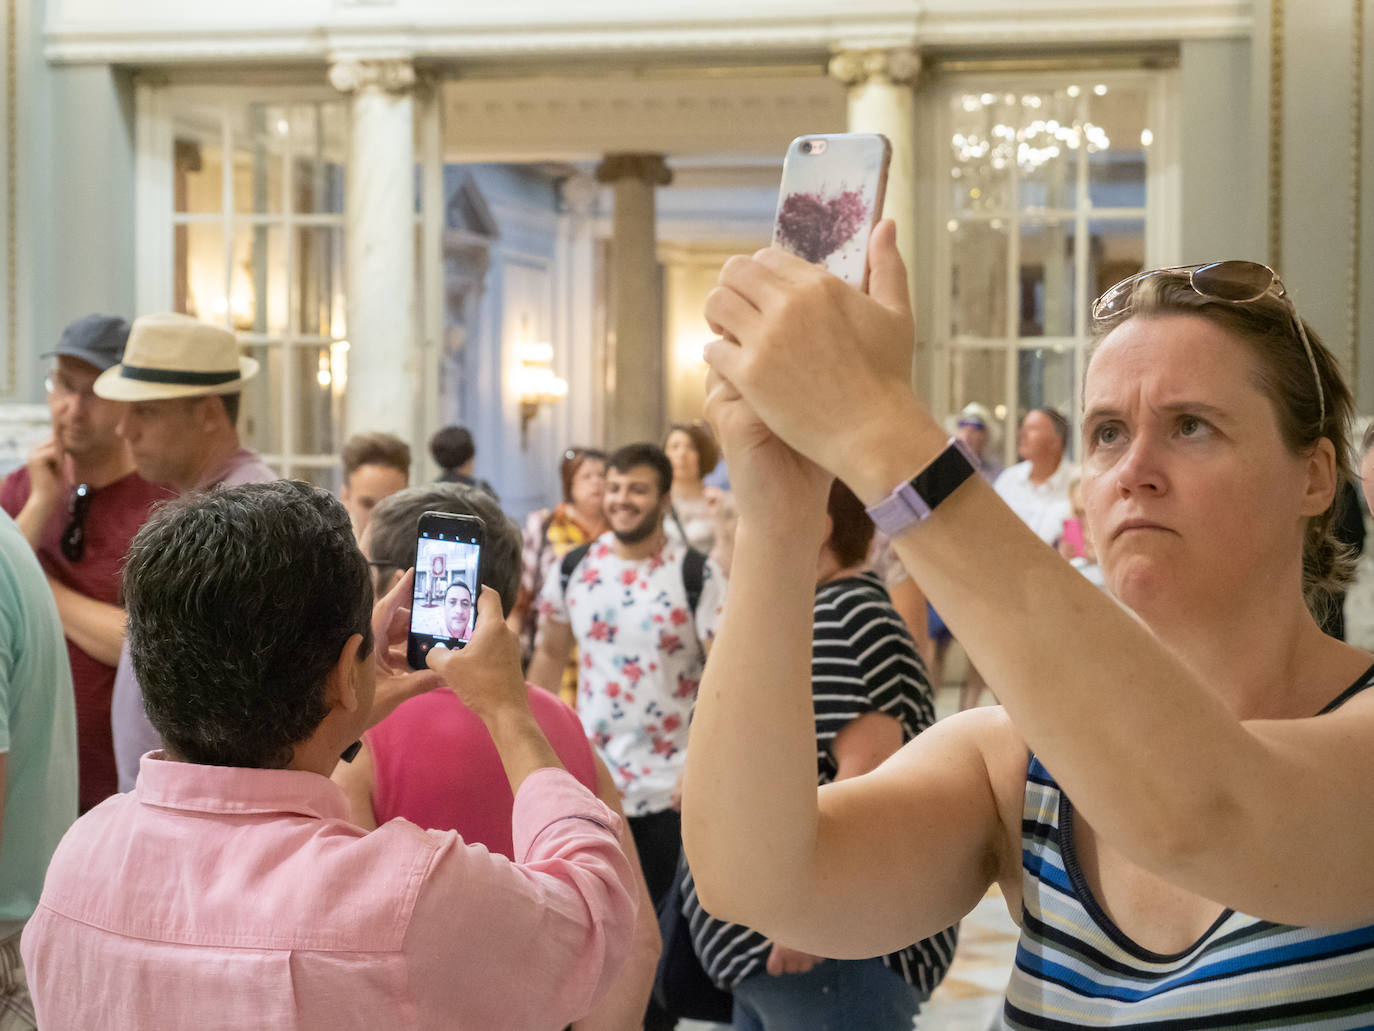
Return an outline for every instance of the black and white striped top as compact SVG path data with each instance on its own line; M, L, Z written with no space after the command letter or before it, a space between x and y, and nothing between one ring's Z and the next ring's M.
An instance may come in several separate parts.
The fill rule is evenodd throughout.
M814 608L812 682L817 744L818 784L832 783L837 769L830 748L836 736L851 721L874 710L892 716L900 723L904 742L934 723L933 697L925 669L909 633L877 575L868 572L822 585L817 591ZM685 883L683 913L689 920L693 942L704 969L718 985L728 988L764 968L772 942L748 928L715 920L700 907L690 875ZM957 925L883 959L926 997L947 971L957 940Z

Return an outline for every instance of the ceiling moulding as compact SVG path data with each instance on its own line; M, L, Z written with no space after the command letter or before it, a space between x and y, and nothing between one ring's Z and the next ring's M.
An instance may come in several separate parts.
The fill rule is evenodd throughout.
M334 54L406 53L421 59L479 64L585 58L593 55L755 53L821 54L838 48L904 45L974 46L1077 42L1109 42L1249 35L1252 19L1251 0L1135 0L1110 4L1077 0L1050 0L1032 5L1016 0L936 0L922 5L904 0L858 0L837 14L835 0L759 0L749 5L708 0L672 5L586 0L574 5L514 1L456 4L448 0L401 0L381 6L335 6L327 16L308 24L247 12L236 21L233 9L181 7L169 18L165 0L128 0L116 5L87 0L53 4L46 34L46 55L52 62L146 64L222 61L327 60Z
M452 80L443 85L444 122L450 143L446 156L449 161L488 161L589 160L611 152L659 152L690 159L691 155L780 155L796 134L843 130L847 122L844 86L818 74L808 78L654 79L612 78Z

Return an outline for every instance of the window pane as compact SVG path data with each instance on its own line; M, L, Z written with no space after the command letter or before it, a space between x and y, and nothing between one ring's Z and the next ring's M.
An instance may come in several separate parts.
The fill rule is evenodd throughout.
M256 359L261 364L258 374L244 386L241 396L239 427L246 446L265 454L280 454L282 447L280 420L280 391L278 387L281 375L281 344L251 346L244 349L245 354Z
M1020 179L1020 205L1024 208L1059 210L1075 210L1077 203L1077 150L1080 144L1080 128L1077 123L1078 100L1066 88L1023 95L1017 132L1017 162Z
M983 403L999 420L999 426L991 427L993 442L992 447L1005 438L1007 429L1004 417L1008 410L1006 388L1008 353L1006 347L986 348L961 348L952 349L950 356L950 411L956 413L971 402Z
M1110 88L1098 83L1088 95L1088 122L1084 128L1084 140L1088 155L1090 201L1093 207L1144 207L1146 191L1146 156L1154 135L1148 125L1149 97L1143 88Z
M239 112L232 126L234 149L234 211L238 214L276 214L282 211L282 179L284 167L284 132L286 127L282 108L263 104L249 104Z
M1074 222L1065 219L1023 224L1021 232L1019 277L1020 291L1019 334L1023 337L1052 336L1071 336L1074 332L1074 272L1075 250Z
M294 450L296 454L333 454L336 450L334 431L336 416L341 416L342 401L341 378L336 381L329 348L300 346L292 348L296 407L296 421L294 437Z
M286 301L288 278L286 264L284 229L278 226L240 224L235 233L230 308L236 330L280 337L288 328L288 315Z
M219 325L226 325L228 306L223 230L216 224L193 224L174 227L174 305L176 310Z
M1002 222L995 219L991 221L951 221L949 225L951 258L951 316L950 333L955 336L1005 337L1007 333L1007 291L1008 233Z
M346 334L345 302L346 298L344 229L329 227L300 227L295 230L296 244L295 304L296 308L295 331L300 334L343 338Z
M344 104L330 103L292 105L290 109L291 140L294 159L294 178L292 186L293 210L305 214L342 214L344 210L344 166L347 154L347 125Z
M1091 241L1089 272L1088 277L1090 300L1098 296L1116 283L1145 269L1145 224L1143 220L1118 220L1098 219L1088 223Z
M1015 129L1020 119L1018 97L997 93L965 93L953 97L951 103L951 166L952 210L956 212L1006 211L1010 205L1010 175L1016 152Z
M222 133L221 121L223 110L219 105L205 105L179 110L174 123L173 164L173 210L178 213L212 213L221 211L223 206L222 187L223 178Z
M1021 349L1018 353L1019 386L1018 391L1017 426L1027 412L1036 407L1053 407L1069 419L1071 428L1068 452L1071 458L1077 449L1076 432L1076 348L1069 345L1043 348Z

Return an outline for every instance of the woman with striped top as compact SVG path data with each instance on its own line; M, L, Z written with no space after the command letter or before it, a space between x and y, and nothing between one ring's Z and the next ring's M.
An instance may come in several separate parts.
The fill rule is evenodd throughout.
M869 297L776 249L727 262L706 313L724 339L708 346L712 375L708 405L729 459L740 517L730 599L699 697L685 783L684 840L707 910L819 954L873 956L956 921L996 882L1023 931L1003 1015L1006 1028L1356 1028L1374 1026L1374 818L1374 696L1370 654L1322 634L1310 611L1348 575L1348 563L1330 540L1331 502L1349 471L1350 394L1333 358L1301 320L1273 271L1244 261L1144 272L1110 288L1093 306L1096 347L1085 374L1082 487L1087 520L1113 602L1035 539L972 471L907 384L913 327L893 228L874 232ZM832 472L893 526L896 552L995 689L1002 706L969 711L935 725L872 774L815 791L810 782L806 552L824 531L823 497Z
M868 773L934 722L934 697L913 640L878 576L864 565L875 527L853 492L837 480L831 488L826 509L830 528L817 560L811 664L816 776L822 786ZM711 919L693 892L689 874L685 887L684 910L703 969L720 987L734 990L733 1031L779 1031L818 1028L862 1028L866 1031L909 1031L920 1006L949 969L958 936L953 926L880 958L855 961L829 959L792 949L744 926Z

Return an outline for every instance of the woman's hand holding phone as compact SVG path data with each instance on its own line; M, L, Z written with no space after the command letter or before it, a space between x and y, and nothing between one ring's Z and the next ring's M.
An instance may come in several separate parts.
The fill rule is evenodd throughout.
M739 392L768 427L792 447L843 479L868 503L880 498L915 469L869 469L864 466L885 454L884 439L894 433L908 439L921 432L932 458L945 443L946 435L913 394L909 383L914 333L905 267L897 250L895 226L885 220L875 229L869 247L870 291L867 296L802 259L776 248L731 258L722 269L718 285L708 296L704 312L710 327L724 338L706 345L705 358Z

